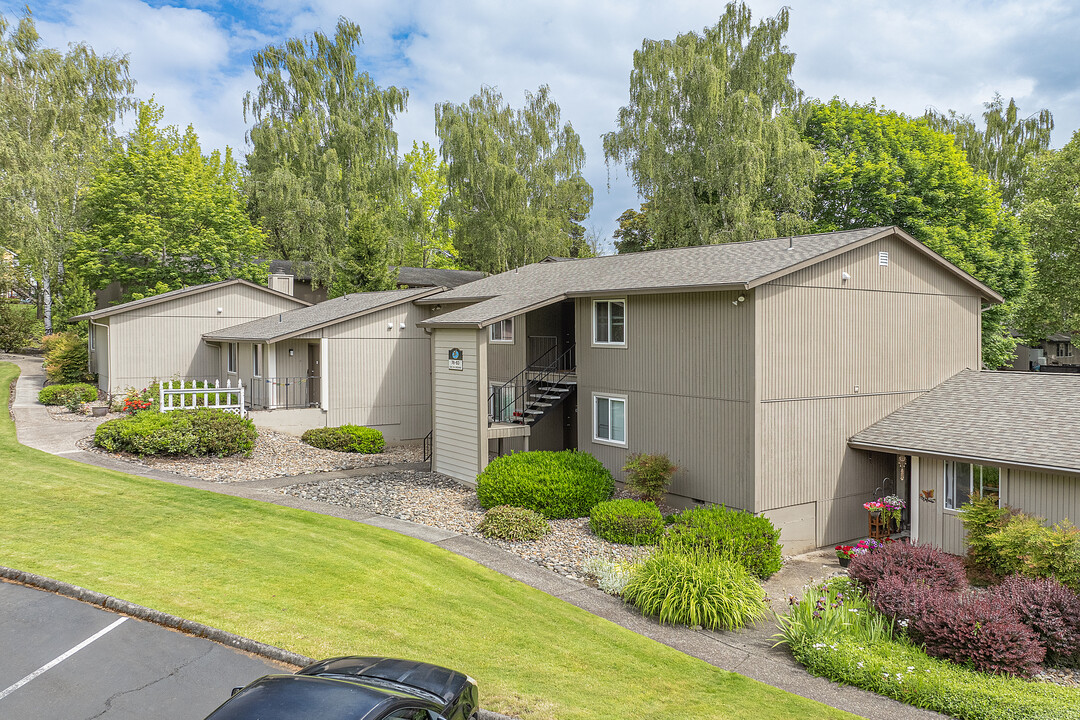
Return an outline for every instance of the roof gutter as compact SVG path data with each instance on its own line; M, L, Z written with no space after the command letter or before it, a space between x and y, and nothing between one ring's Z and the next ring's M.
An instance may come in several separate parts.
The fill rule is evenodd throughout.
M1067 467L1041 464L1033 462L1011 461L1006 459L956 453L950 453L921 449L849 440L848 445L856 449L906 455L915 455L958 460L984 465L1002 465L1023 468L1028 468L1058 473L1075 475L1080 474L1080 467Z

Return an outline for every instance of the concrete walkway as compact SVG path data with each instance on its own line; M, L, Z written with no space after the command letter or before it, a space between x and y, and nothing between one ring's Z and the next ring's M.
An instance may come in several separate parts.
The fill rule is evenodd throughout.
M76 441L90 434L92 426L83 423L55 421L36 399L45 379L39 358L0 355L0 361L14 362L21 368L12 409L19 443L83 463L218 493L273 503L355 521L393 531L437 545L640 634L726 670L733 671L781 689L872 720L891 720L899 717L921 720L946 716L905 705L879 695L809 675L784 648L774 648L772 636L777 630L771 619L739 632L717 632L661 625L610 595L545 569L473 537L330 504L279 494L272 491L287 485L384 472L387 466L245 482L214 483L144 468L78 449ZM788 594L800 594L803 583L829 575L831 553L813 553L790 560L765 586L778 605L784 603Z

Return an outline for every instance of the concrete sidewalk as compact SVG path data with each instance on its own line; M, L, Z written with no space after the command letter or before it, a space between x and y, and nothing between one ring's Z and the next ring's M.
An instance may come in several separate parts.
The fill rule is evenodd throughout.
M0 360L14 362L22 369L12 409L19 443L83 463L222 494L262 501L342 518L393 531L435 544L640 634L726 670L733 671L781 689L872 720L891 720L898 717L925 720L947 716L915 708L861 689L840 685L808 674L784 648L773 648L776 625L770 618L740 632L719 632L661 625L608 594L552 572L473 537L413 523L275 492L279 487L334 478L384 472L387 466L246 482L214 483L144 468L78 449L75 442L93 432L91 424L55 421L36 398L45 378L39 358L0 355ZM809 578L821 579L829 573L828 554L814 553L787 561L785 568L765 585L777 602L785 601L788 594L796 594Z

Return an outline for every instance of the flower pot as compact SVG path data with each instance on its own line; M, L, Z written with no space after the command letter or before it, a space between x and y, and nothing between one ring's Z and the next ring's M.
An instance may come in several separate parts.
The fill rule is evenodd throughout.
M91 409L93 417L102 417L106 416L109 410L108 406L93 406Z
M838 559L840 567L844 568L848 567L851 561L851 557L839 557Z

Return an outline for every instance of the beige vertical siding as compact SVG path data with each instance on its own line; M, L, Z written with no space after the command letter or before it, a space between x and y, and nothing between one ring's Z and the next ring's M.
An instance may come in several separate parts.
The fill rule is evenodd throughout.
M430 429L430 403L431 379L429 335L415 324L428 316L428 311L409 302L400 305L327 327L323 331L329 345L328 362L330 405L327 421L332 426L348 423L379 427L390 440L422 439Z
M1080 525L1080 475L1051 474L1031 469L1010 469L1003 490L1002 502L1031 514L1045 518L1052 523L1067 521Z
M276 355L276 376L281 377L306 377L308 368L308 349L309 341L293 339L279 342L274 344ZM227 352L223 344L221 352L224 357ZM293 355L289 356L289 349L293 350Z
M886 477L895 474L892 456L848 449L847 439L963 369L980 367L980 298L975 289L899 239L887 238L822 262L756 289L758 333L757 382L759 400L756 509L761 512L816 502L816 538L823 546L866 534L866 514L861 506ZM878 264L881 251L889 253L888 267Z
M221 362L218 349L202 342L202 334L301 306L297 301L245 285L232 285L191 296L179 298L112 316L111 323L110 385L114 389L130 386L144 386L154 379L185 378L215 378L220 371Z
M754 314L752 293L738 306L732 305L740 293L707 292L626 297L626 348L592 346L592 298L578 299L576 315L578 398L578 449L594 453L621 480L626 455L631 452L665 452L680 468L671 485L672 494L686 498L750 509L753 505L753 451L754 429L753 396ZM593 393L626 395L627 446L623 448L593 442Z
M474 482L483 465L488 443L486 436L487 409L480 397L486 397L486 330L436 328L431 335L433 388L432 409L433 435L432 470L466 482ZM448 353L454 347L463 351L463 371L450 370L448 366Z

